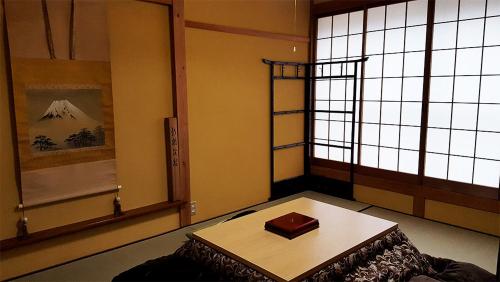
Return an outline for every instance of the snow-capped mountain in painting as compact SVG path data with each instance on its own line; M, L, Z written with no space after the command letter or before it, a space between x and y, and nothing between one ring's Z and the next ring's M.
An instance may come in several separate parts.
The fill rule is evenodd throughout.
M56 119L54 118L61 119L68 118L77 119L77 116L83 117L87 115L72 104L67 100L55 100L51 104L40 119L40 120L49 119Z
M92 118L73 104L68 99L52 101L50 105L37 121L33 123L29 130L30 142L34 151L50 151L64 149L69 149L86 147L99 146L104 144L104 132L102 123Z

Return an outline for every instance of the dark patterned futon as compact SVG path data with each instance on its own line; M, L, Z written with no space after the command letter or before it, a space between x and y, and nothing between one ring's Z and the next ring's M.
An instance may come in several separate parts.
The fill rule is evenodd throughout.
M401 231L398 229L365 246L345 257L331 264L308 277L303 281L443 281L496 281L495 276L476 266L447 260L434 258L420 253ZM272 281L269 277L229 257L194 239L190 239L172 255L147 262L129 270L115 277L114 281L177 281L181 280L190 281Z
M384 281L388 280L399 281L405 281L414 276L425 274L433 274L432 268L429 263L409 241L407 237L398 229L334 263L308 277L305 281ZM239 262L213 249L201 242L192 239L176 251L176 255L185 258L189 258L209 268L220 275L223 280L270 281L271 279Z

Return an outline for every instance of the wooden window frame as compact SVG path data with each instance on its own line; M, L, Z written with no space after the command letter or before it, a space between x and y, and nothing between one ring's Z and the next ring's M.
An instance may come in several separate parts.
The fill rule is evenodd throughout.
M414 215L423 217L425 212L425 199L435 200L490 212L500 213L500 188L496 188L429 177L425 177L425 158L427 137L430 82L434 20L435 0L428 0L423 85L422 107L421 112L418 171L417 175L369 167L361 165L361 141L362 135L361 122L359 123L357 144L358 148L357 164L355 164L355 184L363 185L413 196L414 200L413 211ZM312 61L316 60L316 44L317 24L319 18L333 16L346 13L360 11L364 11L362 50L362 56L365 56L367 27L367 17L368 9L376 7L406 2L406 0L362 0L356 1L341 0L312 4L311 13L310 55ZM315 158L313 149L310 157L311 173L341 180L348 180L349 165L342 162ZM363 101L364 88L364 63L362 69L360 96L360 101ZM359 112L360 122L362 119L363 103L360 103ZM313 136L314 128L312 126L310 135Z

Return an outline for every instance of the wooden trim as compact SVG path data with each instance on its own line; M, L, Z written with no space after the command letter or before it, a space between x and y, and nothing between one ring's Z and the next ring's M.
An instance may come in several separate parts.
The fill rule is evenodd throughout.
M365 72L365 60L361 64L361 68L360 89L360 93L359 102L360 100L359 108L358 131L358 144L357 149L358 147L357 156L357 164L361 164L361 159L362 149L361 151L362 129L363 114L364 106L364 94ZM366 53L366 47L367 25L367 10L364 8L363 13L362 48L362 53L361 57L365 59Z
M309 43L310 39L306 36L293 35L289 34L277 33L270 32L251 29L221 25L185 20L185 26L191 28L206 30L228 33L235 34L252 36L272 39L298 42Z
M315 146L310 144L310 143L314 141L315 123L315 112L308 112L309 122L309 132L303 137L307 138L307 145L304 149L308 151L309 154L307 162L309 163L309 168L304 167L304 170L307 171L307 175L311 175L311 162L315 153ZM310 40L309 48L309 62L315 62L316 58L316 54L317 42L316 38L317 36L317 20L313 18L311 13L312 11L313 1L310 1L310 11L309 9L310 17L310 32L309 36ZM310 97L305 97L309 102L309 108L304 110L308 111L315 110L316 90L316 81L312 80L309 84L309 88L306 90L306 94ZM312 66L304 66L306 67L310 76L315 75L316 71L316 67Z
M388 179L392 179L406 184L414 185L418 183L418 178L416 175L405 173L386 170L375 168L358 165L355 165L354 171L355 171L357 175L373 176L380 177ZM313 165L340 170L349 171L349 163L340 162L336 161L313 158L311 164Z
M414 185L418 184L418 176L411 174L406 173L387 170L369 167L362 166L358 166L357 170L356 171L360 174L382 178L394 180L407 184Z
M413 200L413 215L416 216L423 218L425 217L425 199L423 196L419 195L414 195Z
M421 185L423 181L425 165L425 157L427 136L428 116L429 105L430 89L430 78L431 72L432 54L433 32L433 26L435 6L435 0L429 0L428 4L427 17L426 40L424 69L423 88L422 104L420 133L419 154L419 159L418 172L419 178Z
M422 186L422 195L427 199L447 203L470 208L489 212L493 213L500 214L500 201L492 199L487 199L473 196L465 195L460 193L452 192L441 189L431 188L433 187Z
M430 177L424 177L422 184L425 186L441 189L447 191L458 193L466 195L475 196L489 199L498 200L498 188L484 186L473 184L458 182L450 180L439 179Z
M417 175L410 174L386 170L375 168L356 165L355 168L356 175L363 177L363 176L367 177L371 176L392 181L396 181L405 185L412 185L419 189L419 187L424 186L443 190L482 198L495 200L499 199L498 194L498 189L496 188L447 180L428 177L424 177L422 183ZM349 167L348 163L322 159L312 158L311 165L318 167L322 167L337 170L336 175L342 175L340 171L347 173ZM339 180L344 180L343 178L339 178Z
M36 232L29 234L27 238L23 239L14 238L6 239L0 241L0 251L4 251L24 246L59 237L103 226L154 213L173 209L177 209L185 203L181 201L168 202L166 201L130 210L123 213L123 215L116 217L112 214L71 224Z
M397 193L408 195L414 195L418 194L417 192L416 185L408 184L400 181L394 180L389 180L375 176L371 176L362 174L358 174L358 179L360 180L355 183L367 186L370 186L375 188L379 188L383 187L386 190Z
M310 164L311 158L309 157L313 155L313 146L311 145L312 139L312 134L314 131L314 121L311 109L315 99L315 81L311 80L305 80L304 87L304 136L303 161L304 166L303 169L303 175L308 176L310 175L310 170L311 166ZM316 56L315 53L316 48L315 45L316 41L314 38L317 33L317 23L311 20L311 13L312 1L309 2L309 28L308 32L309 41L307 53L308 55L308 62L314 62ZM304 74L306 77L311 76L312 70L312 66L304 66Z
M190 200L189 155L188 117L187 85L186 64L185 32L184 9L184 0L173 0L173 7L169 9L171 30L170 34L171 38L172 78L174 97L174 114L177 119L179 156L180 169L179 170L179 188L175 189L171 199L177 201L181 201L185 203L180 210L180 226L182 227L191 224L191 215L189 205Z
M406 2L406 0L349 0L333 0L331 1L315 4L314 4L312 8L312 15L315 17L321 17L350 12L381 6Z
M339 169L330 168L322 166L314 165L312 163L311 168L311 175L321 176L337 180L345 181L348 182L349 180L349 172L345 170ZM356 177L360 175L355 174L355 183L360 181Z
M430 82L433 38L433 29L435 9L435 0L429 0L427 10L425 54L423 86L421 115L419 149L418 174L418 182L417 191L419 195L416 195L413 200L413 215L420 217L425 217L425 198L422 196L423 192L423 187L425 171L425 157L427 137L428 116L429 110Z
M312 12L313 1L310 2L309 9L309 23L310 27L309 36L310 40L309 49L309 62L316 62L316 45L317 41L316 38L318 34L318 21L313 17ZM309 95L310 96L306 98L309 100L309 109L304 109L310 111L315 110L316 106L314 102L316 99L316 82L310 82L307 90ZM309 134L307 135L308 139L307 141L310 143L314 141L314 137L316 113L314 112L309 112ZM311 162L314 155L314 145L308 144L307 150L309 151L308 162L311 167ZM309 75L316 75L316 67L312 66L306 66L309 72ZM311 173L311 168L309 167L307 170L309 176Z
M138 0L136 1L147 2L157 4L171 6L173 5L173 0Z
M355 184L364 185L382 189L403 194L408 195L415 195L415 191L416 189L415 185L403 182L396 180L390 180L376 176L368 175L357 172L355 174ZM312 165L311 170L311 174L344 181L349 181L349 172L345 170Z
M419 201L428 199L461 206L484 211L500 214L500 201L495 199L487 198L474 195L468 195L454 191L433 187L426 184L422 185L418 184L410 184L397 179L368 175L357 172L355 175L355 184L367 186L379 189L412 196ZM348 172L344 170L315 165L312 165L311 170L312 174L345 181L348 179ZM414 207L417 216L425 209L420 201Z
M313 1L310 1L309 10L309 40L308 61L310 62L314 62L316 58L316 47L317 27L317 20L313 18L312 14L311 13L312 11Z
M342 162L338 161L329 160L316 158L312 157L314 158L311 158L311 165L322 167L335 169L340 171L344 171L347 173L350 168L349 163ZM357 170L358 166L355 166L355 173Z

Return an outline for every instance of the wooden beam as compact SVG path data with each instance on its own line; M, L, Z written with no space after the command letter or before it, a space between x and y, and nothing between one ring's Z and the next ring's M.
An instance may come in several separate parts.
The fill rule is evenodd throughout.
M432 187L435 188L467 195L484 198L498 200L498 188L496 188L474 184L442 179L435 178L429 177L424 177L422 184L422 186Z
M365 73L365 60L361 64L361 73L360 86L359 109L358 132L358 142L357 164L361 164L361 159L362 149L361 149L363 128L362 126L364 107L364 95ZM362 48L362 58L365 58L366 54L366 48L367 26L367 16L368 12L364 8L363 13Z
M136 1L147 2L156 4L172 6L173 2L173 0L138 0Z
M452 204L459 206L485 211L493 213L500 214L500 201L492 199L488 199L484 198L467 195L460 193L452 192L436 188L428 187L424 185L422 189L422 195L428 200L432 200Z
M185 27L207 30L228 33L235 34L252 36L272 39L290 41L307 43L311 40L306 36L302 36L289 34L277 33L270 32L251 29L221 25L205 23L193 21L185 21Z
M416 189L422 189L422 185L424 181L425 169L425 158L427 135L428 116L430 88L431 61L432 57L433 28L435 0L429 0L428 4L427 15L426 38L425 58L422 100L421 125L420 129L419 152L419 159L418 170L419 184L422 184ZM425 198L419 196L414 198L413 212L415 216L424 217L425 215Z
M169 9L170 16L171 40L172 78L174 97L174 114L177 119L179 158L180 167L179 168L179 187L173 191L172 199L176 201L181 201L185 203L180 210L180 227L191 224L191 216L189 204L190 202L189 155L188 117L187 85L186 64L185 32L184 9L184 0L173 0L173 4L171 9Z
M419 201L423 199L433 200L456 205L484 211L500 214L500 201L493 199L470 195L434 187L427 185L411 184L400 179L379 177L374 175L368 175L356 172L355 177L355 184L363 185L379 189L412 196ZM345 181L348 179L348 171L342 169L338 169L316 165L312 164L311 171L312 174ZM421 203L417 203L417 214L421 213L420 209L425 209Z
M310 27L309 35L310 41L309 48L309 62L316 62L317 53L317 39L316 41L318 26L317 27L318 21L314 19L312 13L313 1L310 1L309 17ZM306 90L306 95L310 94L310 97L306 97L309 101L309 109L304 110L315 110L316 90L316 81L311 81L308 86ZM309 132L304 136L307 138L306 142L312 142L312 137L315 130L315 126L316 112L309 112ZM308 147L304 147L304 153L309 153L307 163L309 166L309 168L304 167L305 175L311 175L311 162L315 153L315 147L308 143ZM311 66L305 66L308 70L309 76L314 75L316 71L315 67ZM306 162L303 163L306 165Z
M363 9L368 8L399 3L407 1L405 0L333 0L325 2L320 3L312 5L312 14L314 17L331 16L331 15L344 13L363 10Z
M7 239L0 241L0 251L5 251L11 249L20 247L63 236L68 235L118 222L162 211L165 211L173 209L177 209L185 203L177 200L173 202L162 202L130 210L123 213L123 215L116 217L113 214L92 219L71 224L36 232L29 234L27 238L22 239L14 238Z
M415 185L418 184L418 178L416 175L412 174L394 171L380 169L366 166L356 165L354 170L358 175L373 176L379 178L384 178L389 180L393 180L411 185ZM315 166L330 168L334 169L343 170L347 173L350 168L350 164L348 163L323 159L313 158L311 163Z

